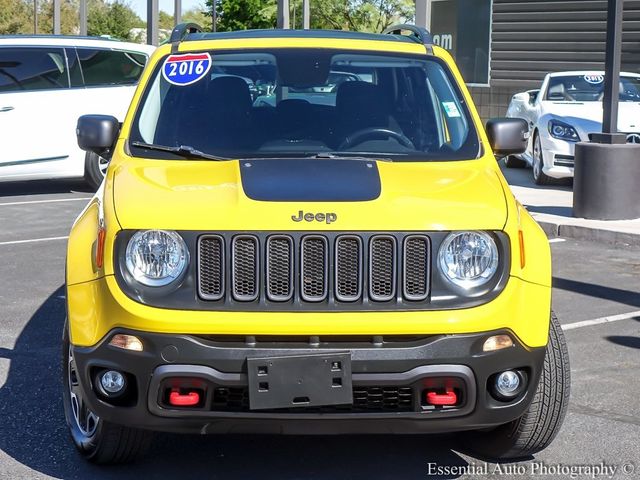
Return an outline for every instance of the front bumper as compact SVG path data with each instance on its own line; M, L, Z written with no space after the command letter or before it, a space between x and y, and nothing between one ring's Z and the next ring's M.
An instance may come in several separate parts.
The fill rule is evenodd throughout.
M544 163L543 168L543 172L550 177L559 179L566 178L572 178L574 175L574 160L575 142L571 142L551 137L549 134L540 136L543 149L543 157Z
M90 408L100 417L111 422L141 428L164 431L202 433L242 433L246 432L299 434L322 433L425 433L480 429L506 423L522 415L532 400L544 360L545 347L527 348L507 330L471 334L376 338L367 342L363 339L323 339L301 342L299 338L231 340L221 337L158 334L116 329L94 347L71 347L81 377L80 383ZM313 410L305 408L269 410L250 410L242 400L224 404L214 398L214 392L244 391L248 387L247 358L254 358L344 352L351 353L353 391L373 392L374 397L384 390L410 392L411 407L383 408ZM168 406L163 402L167 382L185 378L197 379L206 399L198 408L189 409ZM527 388L514 401L504 402L493 399L487 388L491 376L506 369L517 369L527 372ZM126 404L119 404L100 396L92 381L100 369L115 369L127 374L131 391ZM426 408L422 400L425 385L442 378L453 379L460 394L460 403L450 408ZM114 333L128 333L138 336L144 344L144 352L127 351L107 344ZM499 333L510 333L515 346L494 352L482 352L482 346L487 337ZM375 397L370 407L380 406Z

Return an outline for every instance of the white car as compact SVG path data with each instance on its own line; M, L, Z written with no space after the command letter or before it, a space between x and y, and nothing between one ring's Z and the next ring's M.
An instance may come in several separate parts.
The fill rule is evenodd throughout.
M53 36L0 36L0 181L64 178L85 178L95 189L101 183L108 163L94 154L86 154L77 145L75 130L78 116L103 111L123 121L144 66L155 47L96 38Z
M528 164L532 166L534 181L538 184L548 184L556 179L573 178L574 154L575 144L580 141L589 141L589 134L602 132L604 71L573 71L547 74L540 89L515 94L512 98L507 113L508 117L523 118L529 123L530 131L529 145L525 153L516 157L512 156L506 159L506 167L522 167ZM640 74L622 73L620 79L620 97L618 123L618 130L627 134L627 141L631 143L640 143Z

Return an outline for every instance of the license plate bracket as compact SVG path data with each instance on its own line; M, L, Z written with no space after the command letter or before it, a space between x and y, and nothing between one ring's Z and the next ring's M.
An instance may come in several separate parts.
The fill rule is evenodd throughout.
M250 410L337 405L353 403L351 368L351 356L349 352L342 353L319 354L258 358L247 358Z

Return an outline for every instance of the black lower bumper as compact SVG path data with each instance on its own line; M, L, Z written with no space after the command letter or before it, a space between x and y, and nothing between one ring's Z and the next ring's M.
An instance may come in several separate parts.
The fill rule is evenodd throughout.
M506 423L522 415L532 400L544 360L544 348L527 349L514 338L514 346L494 352L482 352L485 338L505 331L476 334L386 338L367 343L357 339L302 342L298 339L278 339L233 341L218 337L155 334L115 329L96 348L73 347L73 352L88 405L99 417L114 423L161 431L204 433L272 433L301 434L326 433L430 433L479 429ZM247 358L262 358L339 352L350 352L354 404L331 408L297 408L266 410L250 410L248 403ZM499 401L490 394L489 386L493 375L508 369L524 371L528 381L525 389L513 401ZM129 389L125 400L105 398L94 385L96 374L105 369L114 369L126 374ZM196 382L203 399L198 406L186 408L168 405L166 392L170 385L180 385L185 381ZM455 406L434 407L424 402L425 387L442 386L444 381L455 386L459 401ZM144 352L127 351L107 344L115 333L126 333L138 336L144 344Z

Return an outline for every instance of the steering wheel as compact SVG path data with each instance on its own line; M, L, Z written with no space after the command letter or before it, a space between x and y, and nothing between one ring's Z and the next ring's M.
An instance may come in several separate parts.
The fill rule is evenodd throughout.
M345 150L370 138L392 138L398 141L404 147L415 150L415 147L411 140L403 134L390 129L374 127L359 130L347 136L337 149L340 150Z

